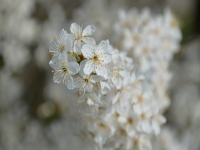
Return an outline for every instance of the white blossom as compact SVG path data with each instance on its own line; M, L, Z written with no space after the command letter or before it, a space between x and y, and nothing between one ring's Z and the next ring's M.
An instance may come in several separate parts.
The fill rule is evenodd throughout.
M73 60L75 59L68 55L68 56L64 53L63 53L58 57L53 57L51 61L49 62L50 66L54 69L53 74L54 72L54 76L53 79L55 83L62 83L66 84L68 88L72 89L73 87L73 79L72 75L74 75L78 73L79 71L79 64ZM69 59L71 59L74 61L69 61Z
M127 52L121 52L113 47L108 40L103 40L97 45L95 40L89 36L93 34L95 30L95 26L89 25L84 29L76 23L72 23L70 30L71 34L63 31L66 35L65 42L69 42L69 47L65 49L59 54L54 56L50 62L51 67L54 69L54 82L66 84L68 88L67 93L69 99L69 103L74 105L70 109L74 126L85 135L89 136L100 150L107 149L121 149L128 150L132 149L145 150L151 150L151 146L150 137L160 134L161 125L165 123L166 119L162 114L163 110L167 107L167 102L166 93L170 76L168 72L168 64L173 52L178 48L174 45L167 45L176 43L172 40L167 43L171 36L166 33L163 29L164 18L161 16L153 16L148 14L149 10L144 10L140 13L136 10L131 10L127 16L125 11L121 11L119 21L116 27L122 30L116 32L124 38L115 38L122 41L118 41ZM129 54L133 57L131 58L126 56ZM164 51L169 47L170 51Z
M72 23L70 29L71 33L71 37L74 44L74 51L77 52L81 52L79 51L82 45L82 42L84 42L88 44L94 44L96 43L94 39L90 37L89 36L93 34L95 30L95 27L93 25L89 25L83 29L82 28L81 26L76 23Z
M53 40L51 42L49 47L49 51L53 56L57 56L61 54L64 51L71 51L72 47L71 41L69 37L68 38L67 30L66 32L63 28L60 32L59 37L57 37L55 36Z
M107 51L107 46L108 46L106 42L105 41L101 41L98 46L95 46L86 44L82 47L81 51L83 54L83 55L87 60L87 61L84 68L84 72L85 74L89 74L93 72L98 73L96 74L102 76L106 78L107 70L108 69L106 65L107 64L112 60L111 57L111 56Z

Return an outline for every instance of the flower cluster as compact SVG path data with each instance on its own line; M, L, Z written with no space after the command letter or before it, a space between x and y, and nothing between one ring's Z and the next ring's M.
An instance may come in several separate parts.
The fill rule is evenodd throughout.
M199 79L200 69L199 40L183 44L181 53L172 61L173 54L177 51L181 35L178 27L178 23L171 11L167 10L162 14L153 14L146 8L139 11L135 7L129 11L126 10L132 6L141 8L143 1L117 0L113 1L101 0L78 0L74 6L74 1L44 1L22 0L1 0L0 11L1 22L0 27L0 128L0 150L33 150L38 149L47 150L94 150L95 144L99 149L110 150L150 149L152 144L152 150L183 150L187 149L194 150L200 149L200 129L200 111ZM59 30L65 26L70 26L69 22L77 22L85 25L92 24L99 29L94 32L94 26L89 26L82 30L77 24L73 24L70 33L62 30L60 36L53 39L50 46L50 52L53 56L51 63L55 75L53 80L58 84L52 83L52 74L49 74L49 55L46 50L49 44L48 39L56 35ZM171 120L160 130L160 125L164 123L165 119L162 115L169 104L168 87L171 76L168 66L173 61L178 61L171 67L174 74L170 96L172 100L172 105L167 113ZM95 51L98 46L104 47L99 51ZM109 39L111 46L108 41L99 42L103 39ZM124 10L119 11L122 7Z
M120 52L111 46L108 40L102 41L97 45L96 42L93 38L87 36L94 34L95 27L91 25L87 26L82 31L82 27L75 23L73 23L70 29L71 33L67 33L64 29L60 32L59 37L54 37L50 44L49 50L53 57L49 64L53 69L54 76L53 79L55 83L64 83L67 87L67 102L73 106L70 110L69 117L73 127L76 127L75 131L79 131L92 138L98 148L102 149L106 148L113 149L123 149L127 150L135 148L136 149L151 149L151 144L150 140L152 135L156 135L160 133L160 125L164 123L165 119L160 112L159 103L154 98L154 93L150 88L146 86L147 82L145 76L139 72L133 64L133 60L127 56L126 52Z
M62 83L66 85L68 89L72 89L77 90L79 94L88 94L93 93L97 97L101 97L101 95L106 93L112 87L116 86L120 86L120 82L122 77L123 72L126 70L123 65L122 60L119 54L119 51L115 49L110 45L108 40L102 41L97 45L96 42L93 38L89 37L95 31L95 27L91 25L88 26L82 30L81 26L73 22L70 29L72 34L67 33L63 28L60 33L59 37L54 37L50 44L49 48L49 52L53 55L52 59L49 64L54 70L54 75L53 79L55 83Z
M171 78L171 74L168 69L169 64L173 57L174 53L179 50L179 43L181 39L181 34L178 22L175 17L169 9L166 9L163 16L159 15L152 15L149 9L145 8L140 12L136 9L131 10L128 12L121 10L119 13L119 20L116 24L115 31L119 31L121 32L116 32L118 37L118 41L122 41L120 43L122 49L126 50L129 54L134 59L137 66L139 70L148 80L148 87L153 90L154 94L154 99L160 102L161 111L165 109L169 106L170 100L167 95L168 87L169 82Z

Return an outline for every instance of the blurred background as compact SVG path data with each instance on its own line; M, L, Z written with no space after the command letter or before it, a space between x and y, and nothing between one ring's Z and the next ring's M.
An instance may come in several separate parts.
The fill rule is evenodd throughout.
M49 43L53 36L58 35L59 31L63 28L69 31L70 23L75 22L84 26L91 24L95 25L97 29L94 36L97 40L109 38L112 26L117 18L117 11L121 8L128 10L134 7L140 10L145 7L149 7L154 13L163 13L164 8L169 7L178 18L183 37L180 51L176 53L170 67L173 77L170 90L171 106L166 112L167 122L163 129L159 142L165 144L165 150L182 150L183 146L187 150L200 150L200 0L100 0L59 0L55 1L51 0L0 0L0 150L33 150L38 149L47 150L77 150L82 148L89 149L75 136L70 133L70 128L68 125L68 121L63 119L67 113L68 105L65 112L60 109L65 100L65 86L59 85L53 83L51 69L48 63L51 57L48 51ZM172 147L168 146L170 142ZM160 145L156 142L155 145Z

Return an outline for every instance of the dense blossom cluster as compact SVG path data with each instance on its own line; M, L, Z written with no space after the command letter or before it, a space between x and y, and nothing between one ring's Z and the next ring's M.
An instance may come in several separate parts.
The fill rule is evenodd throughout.
M178 23L170 10L165 10L163 14L155 13L158 9L151 11L146 8L140 11L136 8L126 11L130 6L141 7L133 1L127 0L123 1L119 0L76 0L77 5L72 1L55 1L9 0L0 2L0 15L1 20L0 29L0 146L0 150L33 150L37 149L48 150L74 150L78 149L89 150L99 149L106 150L162 150L197 150L200 146L199 142L200 136L199 127L200 123L199 66L199 41L190 44L191 46L184 47L183 59L177 59L177 54L173 66L174 77L169 99L168 87L172 76L168 69L169 65L172 61L173 54L179 49L179 43L181 36ZM161 130L161 126L166 120L163 114L168 106L172 97L172 105L167 114L170 120ZM61 30L59 37L54 37L49 46L49 39L58 34L59 30L70 25L71 22L76 22L82 25L72 24L69 32ZM48 66L50 56L47 51L47 46L53 57ZM53 70L53 81L60 84L53 84L51 70Z
M144 10L139 16L136 11L131 11L127 16L123 10L120 14L120 20L115 29L120 29L121 33L118 32L119 40L121 37L122 48L133 53L131 58L127 57L127 52L120 52L111 46L108 40L96 44L95 40L89 36L93 34L95 30L94 26L90 25L84 28L75 23L72 24L70 28L71 33L67 33L63 28L58 36L51 41L49 49L53 56L50 65L53 69L54 76L53 79L55 83L62 83L66 85L68 89L68 102L74 104L73 112L71 117L75 119L76 129L91 137L96 144L101 149L151 149L151 136L156 135L160 133L160 125L165 124L165 119L162 115L163 109L166 108L166 94L167 86L170 76L168 70L168 64L174 52L177 51L178 45L177 41L181 38L180 33L171 12L167 11L164 17L151 16L148 10ZM177 34L173 34L169 32L163 32L163 25L168 30L174 29ZM134 64L132 58L136 60ZM76 124L80 124L79 128Z
M121 40L121 49L128 51L129 55L132 56L136 63L140 72L147 78L149 88L153 90L154 94L154 99L159 101L161 109L165 109L169 105L170 101L167 95L167 91L170 78L171 78L171 74L168 70L169 63L172 59L174 53L178 51L179 47L179 42L181 39L181 34L178 23L174 16L170 10L166 10L163 16L155 15L151 15L149 9L143 9L140 13L135 9L128 12L121 10L119 13L119 21L115 27L115 31L121 31L121 33L117 32L119 40Z

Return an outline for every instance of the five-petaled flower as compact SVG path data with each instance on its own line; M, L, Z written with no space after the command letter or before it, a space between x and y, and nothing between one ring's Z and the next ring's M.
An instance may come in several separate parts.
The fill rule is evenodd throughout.
M98 75L105 77L106 77L107 73L107 69L109 69L106 64L107 64L112 61L111 53L110 55L107 50L108 44L106 41L101 41L98 46L91 45L87 44L83 45L81 51L86 59L87 58L85 66L83 70L85 74L92 74L90 73L94 72Z

